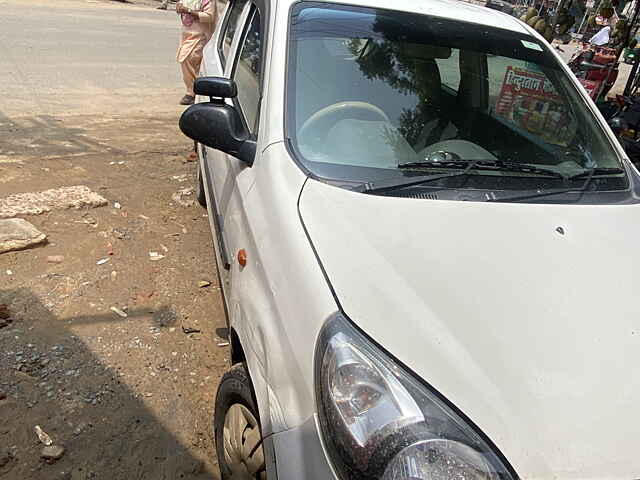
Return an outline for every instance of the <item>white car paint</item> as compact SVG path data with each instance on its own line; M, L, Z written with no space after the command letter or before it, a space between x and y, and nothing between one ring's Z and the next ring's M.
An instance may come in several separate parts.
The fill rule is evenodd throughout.
M640 477L640 459L634 448L640 429L634 409L640 398L640 386L632 373L640 358L640 307L634 301L634 274L640 266L639 256L629 256L640 233L640 208L636 206L592 207L428 201L359 195L309 179L291 158L284 137L284 97L289 10L295 0L272 1L257 158L252 169L221 152L206 147L207 158L201 156L200 165L217 198L207 190L210 220L215 239L214 202L224 220L223 235L231 269L220 268L230 323L242 344L256 393L264 435L288 431L315 417L313 357L318 334L327 318L340 307L367 334L441 392L475 422L503 452L522 479L623 479L633 471ZM349 4L387 8L446 17L506 29L531 32L530 28L510 16L462 3L440 0L349 0ZM206 47L202 75L230 76L230 65L223 69L213 41ZM246 249L249 263L243 269L234 258L239 249ZM584 97L608 133L604 121L585 93ZM239 45L239 30L231 47L231 58ZM216 242L217 265L222 265L221 246Z
M640 234L640 210L638 206L601 206L537 205L415 200L361 195L315 181L307 182L300 203L302 217L345 313L362 329L459 407L495 442L522 479L588 479L629 478L629 472L640 472L640 457L633 439L640 435L637 409L640 402L640 381L633 372L640 359L640 302L635 301L640 257L628 253L634 251Z

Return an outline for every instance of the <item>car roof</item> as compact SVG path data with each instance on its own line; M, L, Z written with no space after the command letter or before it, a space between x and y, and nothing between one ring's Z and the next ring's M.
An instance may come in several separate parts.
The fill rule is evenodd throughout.
M520 21L507 14L458 0L394 0L391 6L389 0L349 0L345 1L315 0L319 3L328 3L387 9L428 15L477 24L514 31L520 33L529 33ZM299 0L271 0L278 3L278 7L284 7L288 10L289 6L299 2Z

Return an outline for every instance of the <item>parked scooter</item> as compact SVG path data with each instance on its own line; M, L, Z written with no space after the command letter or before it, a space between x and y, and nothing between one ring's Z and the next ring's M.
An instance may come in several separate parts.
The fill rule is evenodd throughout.
M630 97L618 95L615 99L600 103L598 107L609 125L617 137L632 163L640 169L640 140L639 136L640 124L640 97Z
M618 68L616 50L605 47L601 47L589 44L583 44L583 49L577 52L569 62L569 67L593 99L595 101L599 98L605 97L617 80L618 74Z

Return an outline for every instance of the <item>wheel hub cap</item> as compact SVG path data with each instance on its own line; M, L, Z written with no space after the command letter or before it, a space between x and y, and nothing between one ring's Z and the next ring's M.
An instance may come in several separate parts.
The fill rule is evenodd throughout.
M225 418L223 434L225 461L227 465L231 470L231 480L266 480L265 465L261 434L258 422L252 413L244 406L240 404L233 404L227 412Z

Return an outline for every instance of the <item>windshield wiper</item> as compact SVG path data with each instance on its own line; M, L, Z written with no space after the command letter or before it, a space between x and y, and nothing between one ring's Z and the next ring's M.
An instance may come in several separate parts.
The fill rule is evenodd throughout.
M499 197L487 199L488 202L507 202L524 200L549 196L570 193L581 193L586 191L594 179L596 175L616 175L623 174L624 170L620 168L611 168L595 167L565 178L566 181L578 180L587 177L581 187L575 188L566 188L543 191L539 191L535 193L501 198Z
M456 161L446 163L455 163L457 168L462 164L466 167L460 171L450 173L429 175L413 177L411 180L396 180L396 179L375 184L371 183L367 183L357 186L352 190L362 193L381 193L418 185L441 179L467 175L479 161L462 162ZM412 165L410 164L400 164L397 168L410 168L403 165ZM444 163L437 165L442 168L448 168ZM418 162L417 165L424 165Z
M536 174L549 175L560 178L564 178L561 173L552 169L534 165L510 161L489 159L490 160L456 160L440 162L414 162L399 164L397 168L402 169L425 168L435 168L445 166L467 165L470 162L474 162L475 168L480 169L498 171L510 171L524 173L531 173Z
M362 193L381 193L418 185L441 179L467 175L474 169L481 170L504 171L539 174L565 179L565 177L555 170L514 162L490 159L464 160L457 159L437 162L412 162L400 164L396 168L403 170L415 170L435 168L463 168L461 171L443 174L439 174L420 176L415 177L409 180L405 179L397 180L395 179L377 183L367 183L358 186L353 190Z
M616 167L596 167L594 168L589 168L584 171L568 177L567 180L574 180L587 177L593 178L594 175L618 175L624 173L623 169Z

